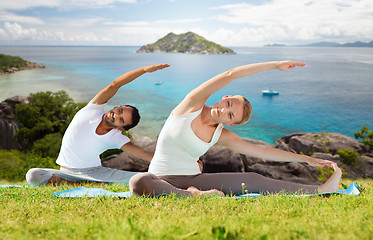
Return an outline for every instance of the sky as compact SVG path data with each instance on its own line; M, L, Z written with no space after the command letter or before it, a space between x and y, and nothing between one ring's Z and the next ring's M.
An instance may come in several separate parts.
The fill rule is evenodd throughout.
M359 41L368 42L373 40L373 0L252 0L248 1L238 0L0 0L0 45L86 45L139 46L152 43L171 32L178 34L191 31L219 44L230 47L249 46L261 46L274 43L290 45L307 44L323 41L343 43Z

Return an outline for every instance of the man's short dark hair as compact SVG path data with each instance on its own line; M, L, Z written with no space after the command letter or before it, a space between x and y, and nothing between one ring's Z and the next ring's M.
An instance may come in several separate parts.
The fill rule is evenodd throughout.
M132 123L128 125L122 127L127 131L132 128L136 126L139 122L140 121L140 117L138 109L135 107L130 105L126 105L124 106L131 107L132 109Z

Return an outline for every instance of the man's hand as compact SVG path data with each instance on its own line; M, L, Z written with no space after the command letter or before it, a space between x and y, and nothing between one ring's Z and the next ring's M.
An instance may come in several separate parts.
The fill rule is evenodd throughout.
M95 104L103 104L105 103L113 97L117 92L120 87L124 85L129 83L137 78L147 72L152 72L171 66L168 64L159 64L155 65L147 66L134 70L133 70L122 75L117 78L110 84L105 88L98 93L92 100L91 102Z
M152 65L143 67L143 70L146 72L155 72L155 71L163 69L170 66L169 64L155 64L157 65Z
M154 153L150 152L148 152L138 146L135 145L130 142L127 143L120 148L124 151L122 152L124 152L132 157L133 157L145 160L150 162L152 160Z
M301 62L292 61L288 60L290 61L284 61L278 62L277 66L275 67L281 71L283 71L291 69L296 67L297 66L302 66L302 67L306 65L305 63Z

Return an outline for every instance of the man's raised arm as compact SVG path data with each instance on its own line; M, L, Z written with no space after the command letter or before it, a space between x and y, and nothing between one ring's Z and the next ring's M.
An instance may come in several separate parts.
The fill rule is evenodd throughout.
M92 100L93 105L94 104L103 104L109 101L117 92L119 88L128 83L129 83L139 77L145 73L150 72L154 72L156 71L171 66L168 64L156 64L158 65L145 66L135 70L133 70L122 75L117 78L105 88L98 93Z

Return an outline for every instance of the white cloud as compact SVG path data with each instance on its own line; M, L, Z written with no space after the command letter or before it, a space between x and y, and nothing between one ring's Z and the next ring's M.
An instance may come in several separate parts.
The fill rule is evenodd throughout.
M274 38L278 39L275 28L273 31L266 30L262 28L248 28L244 27L238 31L234 31L230 29L220 28L207 37L214 41L222 45L229 46L248 46L263 45L263 43L270 43Z
M191 31L201 36L206 38L208 40L212 40L207 38L207 37L209 33L209 32L204 29L203 29L199 27L194 27L196 28L192 28L191 30L184 30L183 33L189 31Z
M136 3L138 0L30 0L5 0L8 2L5 4L0 4L0 10L20 10L34 8L38 7L61 8L65 9L78 8L93 8L108 7L112 6L116 3Z
M132 26L136 27L141 26L154 27L154 25L160 26L158 25L168 26L180 24L190 23L194 23L199 22L203 20L202 18L190 18L186 19L178 19L170 21L171 20L163 20L163 19L152 21L118 21L108 20L102 23L105 25L122 26Z
M94 42L104 41L108 41L110 39L106 38L101 38L101 37L92 32L87 32L75 34L73 33L66 33L62 31L58 31L38 30L34 28L23 28L20 24L16 23L12 23L6 22L4 25L4 29L0 29L0 35L3 41L37 41L47 42L49 41L53 42L58 41L56 42L84 43L88 44Z
M6 0L7 3L5 4L0 4L0 10L20 10L32 8L37 7L55 7L60 5L61 4L60 0L31 0L33 1L27 0Z
M89 32L88 33L84 33L80 35L78 35L71 39L71 41L88 42L96 42L100 40L101 39L94 34L95 33Z
M39 18L27 16L24 16L16 15L12 13L4 12L0 12L0 22L6 22L6 21L10 22L14 22L32 24L42 24L45 22Z
M104 33L108 38L113 39L112 41L113 45L115 42L120 45L141 45L150 43L154 42L160 38L171 32L173 32L177 34L184 33L188 31L193 31L203 36L208 33L201 28L197 27L192 28L192 29L179 24L180 23L184 23L197 22L202 20L200 19L178 19L171 22L167 20L145 21L137 21L129 22L131 21L105 22L104 24L109 26L112 25L112 28L107 28L103 29Z
M62 32L56 32L55 35L57 38L63 41L65 41L66 40L64 36L64 33Z
M0 38L3 39L7 39L9 37L5 30L1 29L0 30Z
M22 26L16 23L12 24L7 22L4 25L5 31L8 35L10 39L10 40L27 39L33 39L33 35L34 37L36 35L36 31L34 28L24 29L23 30Z
M226 13L215 16L218 21L239 26L245 26L233 34L235 38L239 38L243 36L259 39L297 40L318 39L333 39L353 37L363 39L371 39L373 35L373 1L367 0L356 1L348 0L330 0L326 1L318 0L311 1L307 0L299 0L295 1L289 0L275 0L261 5L254 5L246 3L241 4L225 5L213 8ZM245 34L259 34L259 36L253 35L250 36Z
M107 31L111 34L106 35L113 39L117 38L115 39L121 38L122 41L124 41L128 42L128 39L135 39L134 43L142 44L147 43L154 41L155 41L159 38L174 30L175 29L171 29L162 27L156 27L152 26L148 25L150 26L138 26L120 27L116 27L109 30ZM139 37L136 41L137 36L139 36Z
M147 21L116 21L108 20L110 21L106 21L102 24L104 25L121 26L131 26L135 27L142 26L148 26L154 23Z
M106 21L106 19L99 17L92 17L80 18L82 17L74 18L68 18L70 19L62 18L58 18L60 17L51 19L49 24L53 24L54 25L63 27L63 26L72 28L73 29L83 29L86 27L92 27L92 26L96 27Z
M112 7L117 3L135 3L138 1L136 0L59 0L60 4L59 3L59 8L64 9L68 9L87 8L95 8Z
M205 19L201 18L189 18L187 19L176 19L171 21L169 20L159 20L154 23L159 23L159 24L163 23L172 24L177 24L192 23L199 22Z
M0 25L0 33L1 41L22 41L31 40L30 43L39 44L54 40L53 44L73 44L73 40L80 44L91 44L134 45L140 45L155 41L170 32L179 33L190 31L196 32L207 39L225 46L259 46L272 43L301 44L306 42L327 41L348 42L360 40L370 42L373 38L373 0L330 0L326 1L318 0L277 0L265 1L261 4L250 4L251 0L240 4L228 4L215 7L198 15L193 13L193 18L172 15L157 15L161 18L155 19L153 15L149 16L149 9L145 9L153 2L142 1L140 10L135 4L137 0L11 0L4 4L0 5ZM136 19L129 22L126 17L117 17L118 12L113 7L122 8L118 3L126 3L125 11L131 11L131 6L135 6L136 11ZM56 14L41 14L49 8ZM174 2L168 6L179 7L178 3ZM100 8L100 15L96 10ZM83 14L78 14L81 9Z

